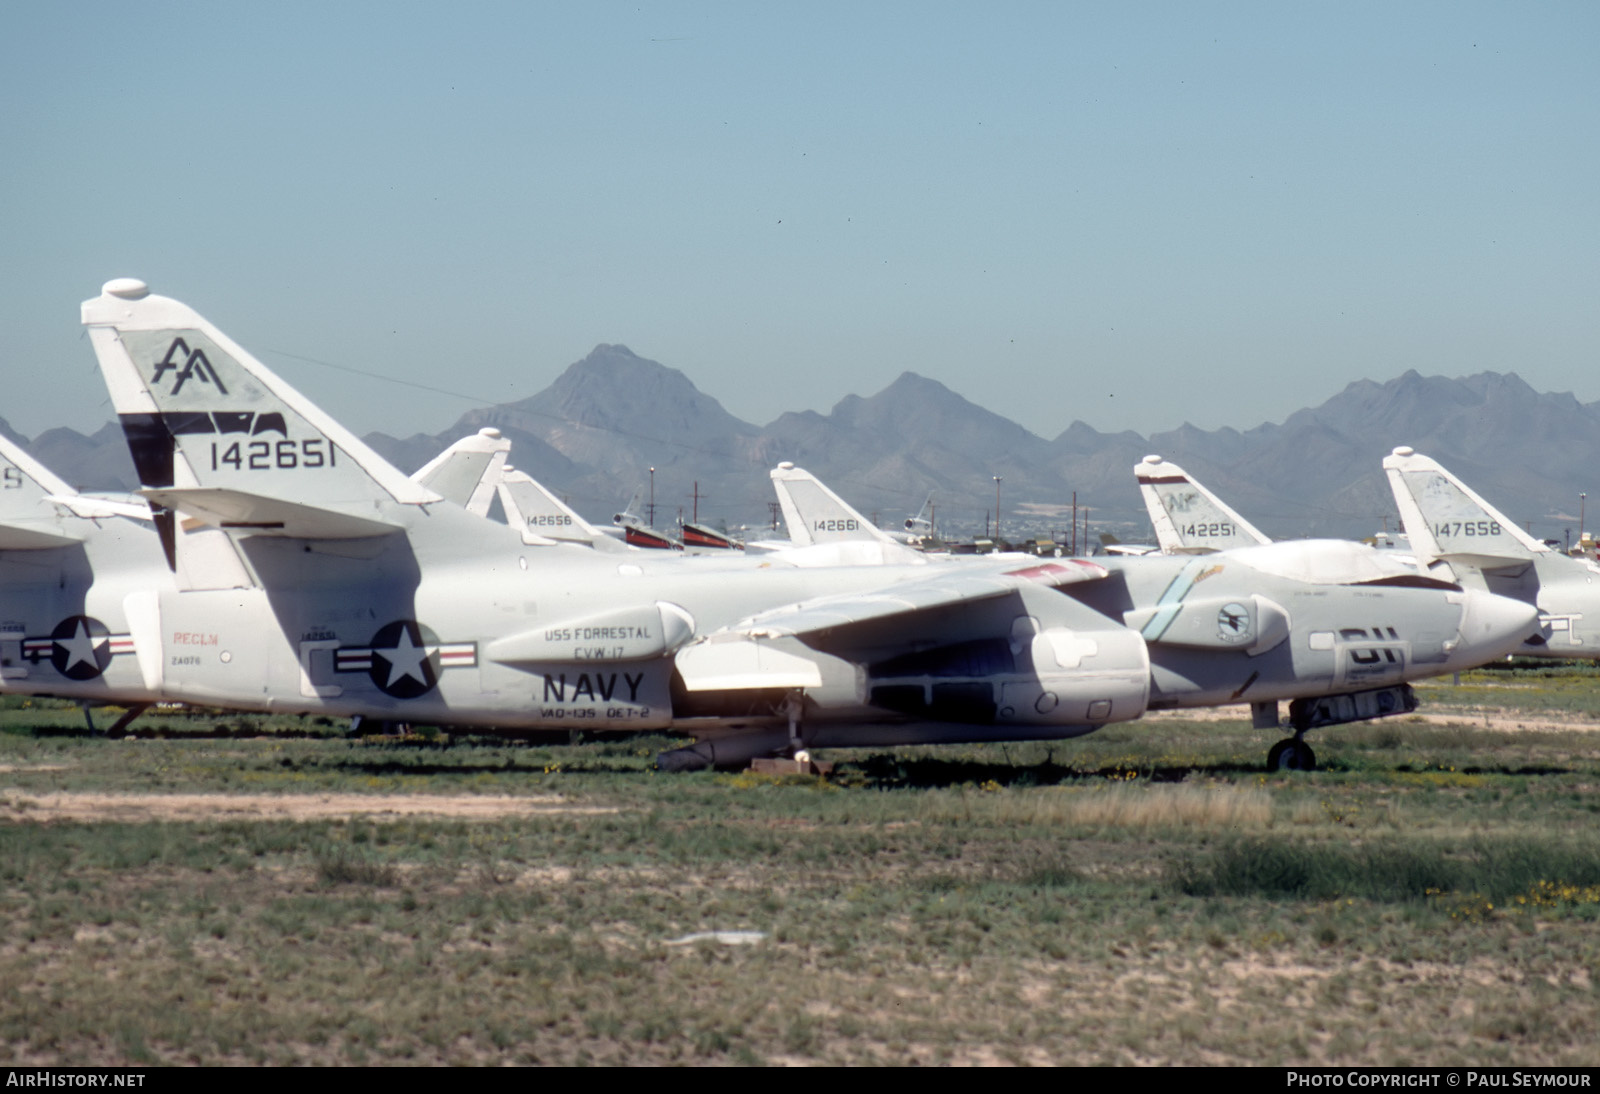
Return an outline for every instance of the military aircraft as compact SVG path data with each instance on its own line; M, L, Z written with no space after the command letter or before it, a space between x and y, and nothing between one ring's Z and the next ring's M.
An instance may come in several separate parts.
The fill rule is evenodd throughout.
M635 492L627 507L613 516L613 523L621 530L626 544L633 547L660 550L682 550L684 545L669 535L654 528L645 521L638 511L642 497L642 490Z
M120 730L162 696L147 682L159 667L151 660L162 655L151 635L142 645L137 621L148 621L161 595L204 583L209 562L232 552L223 533L201 527L189 528L181 568L170 567L145 500L127 502L80 494L10 440L0 436L0 604L0 691L71 699L82 703L92 729L91 706L114 703L127 708L112 729ZM457 442L416 473L415 480L479 514L485 513L509 445L496 430L487 429ZM172 635L173 657L191 656L183 635Z
M933 521L933 495L931 491L925 499L924 504L915 515L906 518L903 525L904 532L894 537L913 546L930 541L937 541L938 537Z
M1531 657L1600 659L1600 565L1591 559L1567 556L1530 536L1437 462L1403 445L1382 461L1413 552L1419 561L1447 563L1464 582L1475 581L1495 593L1538 606L1540 628L1530 633L1515 653Z
M120 502L81 495L16 445L0 436L0 594L4 617L0 622L0 688L15 693L56 695L89 704L128 703L132 720L154 697L145 686L124 606L148 599L156 588L173 586L174 576L166 565L144 501Z
M1103 532L1099 534L1100 548L1093 553L1113 556L1136 557L1162 553L1160 546L1152 544L1138 544L1124 543L1112 533Z
M1147 455L1135 468L1135 474L1162 553L1171 554L1196 554L1269 543L1270 539L1241 517L1204 486L1190 477L1182 468L1156 455Z
M151 591L136 614L147 687L156 694L233 706L479 727L680 731L696 742L661 756L664 768L727 764L808 747L1072 737L1161 708L1250 702L1259 713L1289 698L1297 736L1279 746L1310 767L1303 729L1406 708L1409 680L1479 663L1517 644L1535 616L1531 606L1322 548L1280 543L1196 558L1037 561L997 555L936 565L802 566L764 555L686 558L676 553L605 554L573 544L528 545L522 531L467 513L403 475L192 309L132 279L118 279L82 306L86 326L173 566L207 579ZM222 532L229 554L186 559L206 531Z

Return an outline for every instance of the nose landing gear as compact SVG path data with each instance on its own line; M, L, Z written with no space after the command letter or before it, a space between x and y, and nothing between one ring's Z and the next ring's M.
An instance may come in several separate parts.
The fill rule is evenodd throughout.
M1311 771L1316 769L1316 755L1302 737L1310 729L1367 720L1415 711L1417 704L1414 692L1408 683L1370 690L1294 700L1290 705L1289 723L1294 735L1278 742L1269 750L1266 767L1270 771ZM1271 701L1252 703L1253 725L1257 728L1274 728L1278 725L1277 704Z
M1266 766L1268 771L1313 771L1316 766L1316 759L1313 749L1299 736L1280 740L1269 749Z

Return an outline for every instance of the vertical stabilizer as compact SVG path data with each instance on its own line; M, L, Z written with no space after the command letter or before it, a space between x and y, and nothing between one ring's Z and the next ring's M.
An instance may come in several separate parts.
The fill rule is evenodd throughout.
M1401 445L1382 461L1413 552L1420 563L1442 558L1490 568L1550 554L1550 549L1530 536L1434 460Z
M82 529L73 527L65 509L76 497L76 492L36 460L7 438L0 436L0 549L38 549L68 545L83 539Z
M409 479L192 309L175 300L152 294L141 280L118 278L82 306L82 316L128 442L136 469L171 557L172 509L230 530L311 538L349 538L394 532L396 507L441 501L438 494Z
M564 542L595 546L622 545L620 541L604 534L586 521L541 484L524 472L507 468L501 478L498 491L508 524L522 533L525 541L533 543Z
M783 462L770 473L792 542L798 546L851 542L871 542L894 543L893 538L874 526L813 475L789 462Z
M498 429L486 427L474 434L460 439L411 476L412 480L478 516L486 516L501 480L512 442L503 437Z
M1166 461L1160 455L1148 455L1133 469L1162 553L1206 553L1240 547L1265 544L1272 541L1241 517L1204 486L1193 479L1179 466Z

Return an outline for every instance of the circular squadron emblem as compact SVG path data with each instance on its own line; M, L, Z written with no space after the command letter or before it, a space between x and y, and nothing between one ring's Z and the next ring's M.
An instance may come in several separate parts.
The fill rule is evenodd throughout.
M83 615L75 615L62 620L51 633L50 661L59 673L71 680L82 681L100 676L109 664L113 655L110 632L99 620Z
M1241 603L1234 602L1224 605L1219 611L1217 619L1218 636L1222 642L1230 644L1240 644L1252 638L1252 628L1249 608Z
M439 641L436 635L413 620L397 620L382 627L374 636L371 643L370 677L375 685L386 694L399 699L411 699L426 694L436 686L440 665Z

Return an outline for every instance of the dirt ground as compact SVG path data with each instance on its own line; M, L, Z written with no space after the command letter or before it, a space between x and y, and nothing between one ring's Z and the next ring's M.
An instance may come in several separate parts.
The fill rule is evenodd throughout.
M616 808L573 805L556 796L394 795L330 794L283 795L249 794L165 794L39 793L4 787L0 792L0 818L23 820L113 821L124 822L163 821L211 821L219 819L260 819L309 820L359 816L376 820L416 816L474 819L537 815L589 815L617 813Z
M1498 708L1458 708L1450 711L1438 712L1419 711L1391 718L1390 722L1420 722L1439 725L1470 725L1505 731L1519 730L1600 732L1600 723L1571 718L1555 718L1534 716L1523 712ZM1213 707L1147 713L1142 720L1154 722L1249 720L1248 707Z

